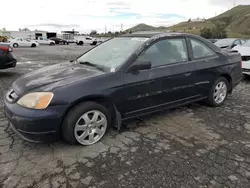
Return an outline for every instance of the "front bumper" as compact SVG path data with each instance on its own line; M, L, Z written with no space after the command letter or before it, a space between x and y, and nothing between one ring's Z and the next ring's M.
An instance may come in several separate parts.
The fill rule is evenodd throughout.
M250 67L249 69L243 68L242 69L242 73L246 75L250 75Z
M15 103L14 104L8 103L5 99L4 104L5 114L14 132L23 139L28 141L35 142L51 142L56 141L60 139L60 128L64 113L66 109L66 106L49 107L45 110L39 110L29 109L21 106Z

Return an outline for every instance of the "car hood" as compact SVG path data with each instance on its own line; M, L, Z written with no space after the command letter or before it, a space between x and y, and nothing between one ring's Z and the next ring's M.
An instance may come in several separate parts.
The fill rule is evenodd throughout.
M70 63L61 63L63 64L58 64L50 66L40 69L31 72L22 76L18 79L12 84L12 88L20 95L27 92L31 90L50 91L57 88L82 80L92 77L104 74L106 73L99 70L94 67L92 67L85 65Z
M244 46L240 46L242 47L239 47L233 50L237 50L242 56L250 56L250 47Z

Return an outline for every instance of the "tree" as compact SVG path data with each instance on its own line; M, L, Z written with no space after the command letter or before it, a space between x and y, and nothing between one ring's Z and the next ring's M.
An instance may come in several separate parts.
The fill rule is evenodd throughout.
M112 32L110 31L108 31L108 34L112 34Z
M200 35L205 38L207 39L211 39L213 36L212 30L209 28L202 28L200 31Z
M227 38L227 34L226 27L223 23L217 22L213 24L215 24L215 25L212 29L212 35L213 35L212 37L217 39L226 38Z
M92 30L90 33L90 35L97 35L97 31L96 30Z

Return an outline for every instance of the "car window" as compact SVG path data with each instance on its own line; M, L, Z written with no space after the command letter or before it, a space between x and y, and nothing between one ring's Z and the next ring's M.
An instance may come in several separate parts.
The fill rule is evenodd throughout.
M86 37L86 40L93 40L90 38Z
M150 61L152 63L152 67L154 67L175 63L188 61L188 56L186 43L185 39L177 38L175 39L168 39L157 42L151 46L144 52L138 57L138 60L146 61Z
M241 43L241 41L239 40L237 40L233 43L236 45L240 45Z
M193 53L195 59L199 58L203 58L216 55L216 53L211 49L203 43L199 41L194 39L190 39L192 45Z

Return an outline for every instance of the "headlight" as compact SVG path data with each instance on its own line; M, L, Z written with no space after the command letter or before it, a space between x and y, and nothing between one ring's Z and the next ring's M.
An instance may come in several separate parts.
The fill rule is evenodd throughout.
M19 99L17 103L22 106L29 108L36 109L43 109L47 108L51 101L54 95L53 93L49 92L35 92L33 93L29 93L25 95L20 99Z

